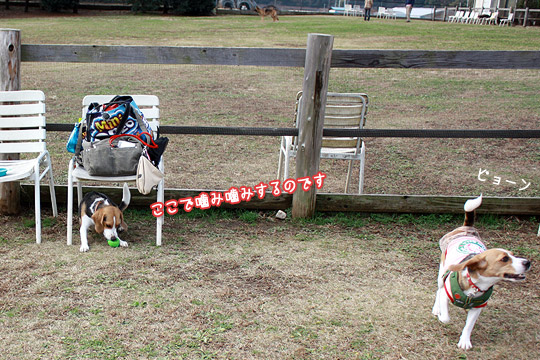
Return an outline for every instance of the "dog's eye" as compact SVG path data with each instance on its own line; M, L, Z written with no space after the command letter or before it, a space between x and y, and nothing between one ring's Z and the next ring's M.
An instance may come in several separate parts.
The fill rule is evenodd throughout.
M505 256L499 261L504 262L508 262L510 260L509 256Z

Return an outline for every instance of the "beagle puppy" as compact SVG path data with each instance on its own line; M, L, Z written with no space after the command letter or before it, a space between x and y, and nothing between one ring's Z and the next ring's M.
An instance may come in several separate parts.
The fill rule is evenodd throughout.
M118 233L122 231L127 230L127 226L123 218L123 212L128 206L131 198L128 186L124 183L123 190L123 198L119 207L107 196L101 193L92 191L84 196L79 206L80 222L81 225L80 230L81 243L80 252L85 252L89 251L87 234L90 227L94 226L96 232L104 235L107 240L115 240L117 237L120 241L120 246L127 247L128 243L119 239Z
M458 347L465 350L472 348L470 337L474 326L482 310L486 306L494 285L503 280L515 282L524 280L526 272L530 270L531 264L529 260L514 256L510 251L502 249L489 249L483 244L477 231L474 227L474 211L481 205L482 196L469 200L464 205L465 215L464 225L445 235L440 239L440 248L442 253L438 279L438 288L432 312L443 323L449 323L450 319L448 309L449 302L468 311L467 318L458 343Z

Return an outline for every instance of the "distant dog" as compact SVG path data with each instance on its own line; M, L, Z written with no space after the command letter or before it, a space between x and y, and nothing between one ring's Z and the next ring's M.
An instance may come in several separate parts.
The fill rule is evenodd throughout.
M440 246L442 253L438 279L438 288L432 312L443 323L449 323L448 305L449 301L455 305L463 308L468 311L467 319L457 346L468 351L472 346L470 338L474 326L484 306L486 306L495 284L502 280L513 281L521 281L525 279L525 274L530 268L531 264L529 260L523 258L515 257L510 251L502 249L486 249L477 231L474 227L474 211L481 205L482 197L469 200L464 204L465 220L462 226L443 236L440 240Z
M87 234L90 227L94 226L96 232L104 235L107 240L120 240L120 246L127 247L128 243L119 239L118 233L127 230L127 225L124 221L123 212L128 206L130 201L130 193L127 184L124 184L123 191L123 198L119 207L106 195L98 192L91 192L86 194L83 198L79 207L80 221L81 225L80 230L81 244L80 251L85 252L89 251Z
M255 7L255 11L261 16L261 21L263 21L265 16L269 16L273 19L273 23L274 22L279 20L278 16L278 12L276 7L272 5L271 5L261 8L258 6Z

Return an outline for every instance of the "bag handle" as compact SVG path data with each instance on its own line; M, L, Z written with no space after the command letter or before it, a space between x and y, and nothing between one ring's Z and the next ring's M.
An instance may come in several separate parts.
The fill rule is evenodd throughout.
M158 146L155 142L150 133L146 132L143 132L138 135L126 134L120 134L114 135L109 138L109 143L112 147L112 142L117 139L121 137L131 137L141 142L141 143L149 148L155 149L159 147ZM140 135L148 135L150 144L141 139Z

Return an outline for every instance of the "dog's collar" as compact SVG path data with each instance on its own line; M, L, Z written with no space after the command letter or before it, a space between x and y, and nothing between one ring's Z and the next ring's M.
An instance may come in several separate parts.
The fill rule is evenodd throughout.
M471 278L469 271L467 269L466 277L470 286L476 291L474 292L485 292L485 291L480 289L479 287L475 285Z
M459 284L458 277L458 272L455 272L448 270L444 276L444 287L447 295L453 304L464 309L478 308L486 306L488 301L491 296L493 291L493 287L491 287L485 291L478 288L472 281L468 272L467 273L467 278L469 283L476 293L484 293L478 297L473 297L472 294L466 295ZM446 286L446 279L449 277L450 283L450 293Z

